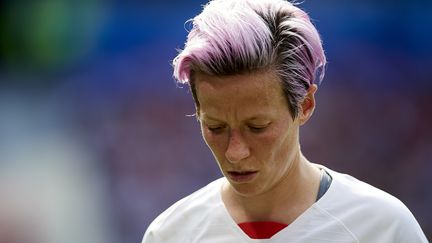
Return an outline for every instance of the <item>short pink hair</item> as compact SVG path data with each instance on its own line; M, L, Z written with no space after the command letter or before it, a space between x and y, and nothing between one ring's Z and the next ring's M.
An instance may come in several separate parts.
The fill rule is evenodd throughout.
M319 73L319 82L323 79L326 62L326 58L322 46L321 39L316 29L305 12L293 4L283 0L214 0L205 5L201 13L192 19L192 28L189 34L184 48L173 61L174 77L179 83L190 83L196 104L199 105L195 92L193 82L193 72L201 72L211 75L230 75L270 68L276 71L282 81L282 87L290 107L293 117L297 116L300 102L305 96L310 85L315 82L317 73Z

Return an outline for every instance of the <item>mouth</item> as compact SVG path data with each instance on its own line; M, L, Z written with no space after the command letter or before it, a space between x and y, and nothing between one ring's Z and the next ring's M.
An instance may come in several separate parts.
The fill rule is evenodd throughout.
M252 181L256 176L258 173L258 171L228 171L227 174L230 180L237 183L244 183Z

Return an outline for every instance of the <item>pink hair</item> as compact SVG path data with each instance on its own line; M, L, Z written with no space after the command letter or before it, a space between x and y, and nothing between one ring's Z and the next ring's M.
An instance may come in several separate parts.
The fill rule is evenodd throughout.
M192 20L192 28L189 34L184 48L173 61L174 77L179 83L190 83L193 91L192 72L202 72L212 75L228 75L268 68L273 68L281 77L283 88L294 116L297 115L299 101L304 97L310 85L315 82L316 74L320 72L319 81L323 80L326 61L320 37L316 29L305 12L291 3L283 0L213 0L204 6L203 11Z

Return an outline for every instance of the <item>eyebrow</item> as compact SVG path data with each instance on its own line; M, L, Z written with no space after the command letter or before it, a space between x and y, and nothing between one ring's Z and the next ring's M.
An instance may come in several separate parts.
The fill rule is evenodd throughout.
M207 120L207 119L215 121L222 122L221 120L213 117L206 114L204 114L203 117L203 119Z
M269 117L263 114L258 114L260 115L254 115L245 119L245 121L263 120L269 120ZM203 117L204 120L211 120L219 122L224 122L221 120L206 114L204 114Z
M246 121L257 120L267 120L269 119L268 116L262 114L260 115L255 115L245 120L248 120Z

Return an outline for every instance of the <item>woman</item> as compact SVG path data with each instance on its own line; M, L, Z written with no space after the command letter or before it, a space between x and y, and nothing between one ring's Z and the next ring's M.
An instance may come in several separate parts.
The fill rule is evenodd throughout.
M205 6L204 11L193 19L193 25L184 48L174 60L174 76L181 83L190 84L204 140L212 152L224 176L178 202L164 212L149 226L142 243L163 242L253 242L264 239L273 242L427 242L422 230L409 210L396 198L354 178L310 162L301 152L299 142L299 127L306 123L313 113L315 106L316 79L323 80L326 60L319 35L306 13L291 3L281 0L214 0Z

